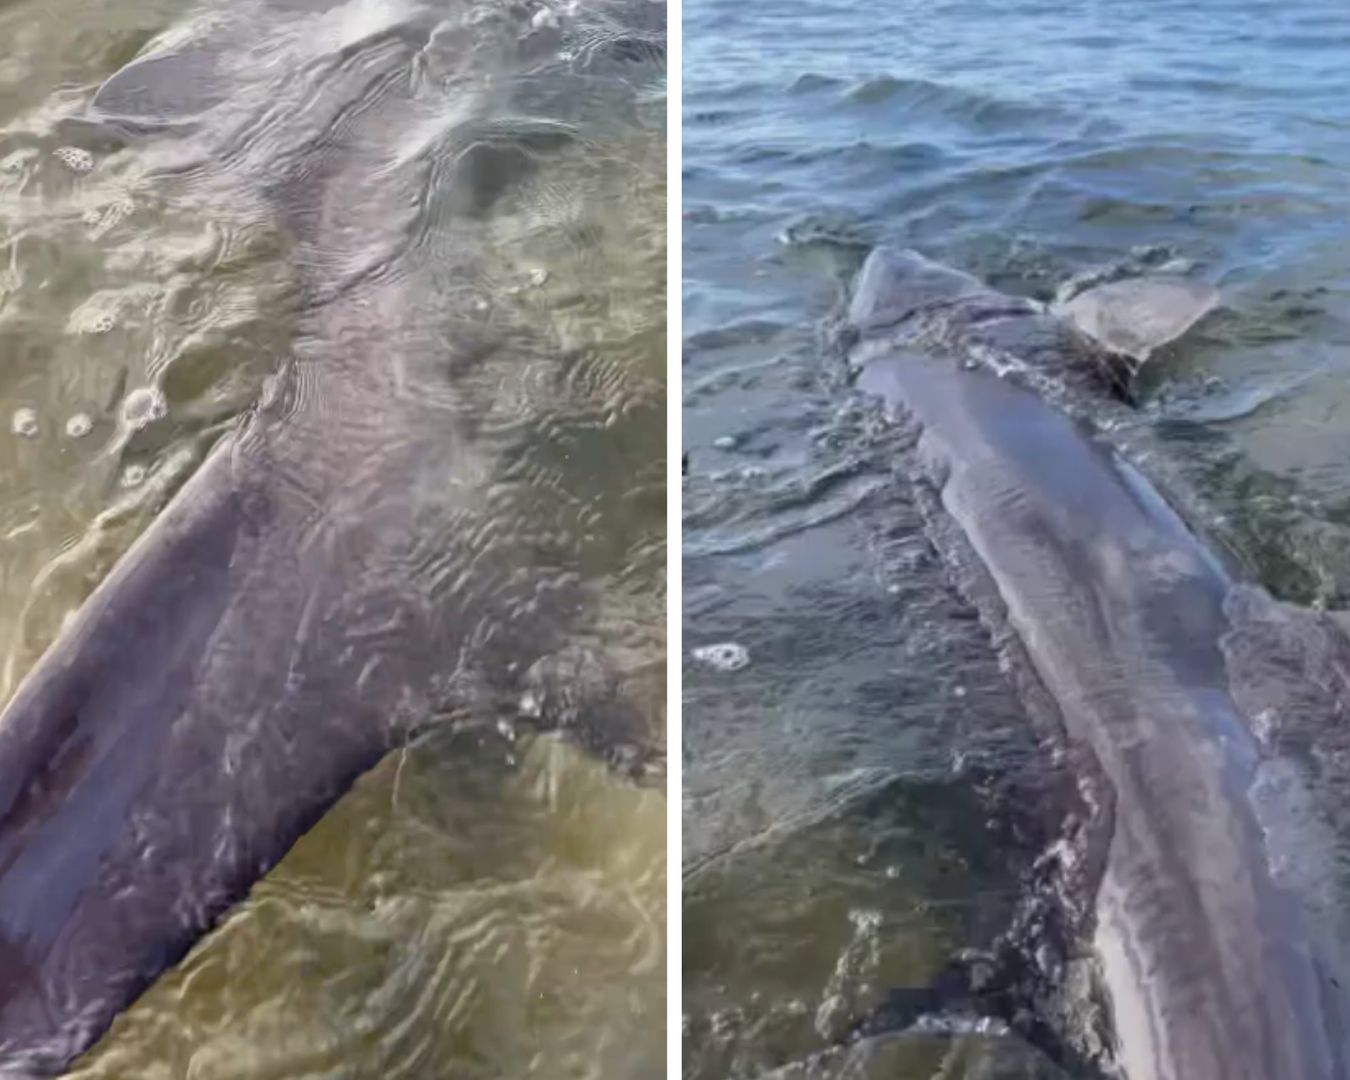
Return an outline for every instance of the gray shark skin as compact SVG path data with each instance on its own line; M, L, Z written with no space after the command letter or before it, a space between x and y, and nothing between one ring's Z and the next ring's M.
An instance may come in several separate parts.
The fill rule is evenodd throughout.
M464 147L446 138L453 114L441 75L459 61L465 33L442 4L358 5L289 1L237 6L235 23L205 43L135 62L104 85L89 113L98 130L139 138L183 179L231 198L258 194L292 239L300 309L292 356L255 408L232 429L85 604L0 713L0 1077L55 1076L260 878L357 778L433 716L458 709L480 714L518 701L532 674L557 656L587 599L578 574L542 528L534 533L518 492L491 479L514 434L490 425L471 361L481 340L456 355L457 330L472 337L473 325L443 298L459 264L434 241L434 198ZM520 25L501 19L506 61L535 46L528 11ZM618 707L611 727L589 732L601 750L637 736ZM273 50L266 73L244 67L250 40ZM457 202L476 207L493 194L475 191ZM452 173L451 186L482 182Z
M1277 882L1250 792L1261 753L1248 720L1234 699L1221 643L1229 629L1234 580L1142 475L1102 441L1026 385L1038 375L1102 387L1114 382L1113 360L1062 319L1033 303L999 295L972 278L908 252L880 248L870 255L856 283L846 324L860 387L917 428L916 462L946 516L976 555L1039 684L1056 704L1067 741L1089 750L1110 788L1114 819L1095 897L1095 947L1111 1010L1117 1064L1129 1080L1331 1080L1348 1076L1335 994L1324 977L1316 941L1294 896Z

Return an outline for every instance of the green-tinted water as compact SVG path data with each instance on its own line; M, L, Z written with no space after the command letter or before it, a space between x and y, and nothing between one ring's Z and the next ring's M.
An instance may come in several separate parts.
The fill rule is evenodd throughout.
M130 1009L74 1073L90 1077L652 1076L664 1072L665 799L655 783L636 785L586 753L551 737L515 736L508 717L467 716L459 729L437 729L366 776L209 937ZM261 200L222 198L200 165L185 176L159 168L175 137L116 144L71 127L102 81L143 50L211 34L225 7L136 1L102 4L27 2L0 4L0 388L0 701L6 700L61 626L289 357L301 284L291 234ZM530 171L485 209L448 199L433 237L474 279L410 278L448 318L489 318L531 338L531 364L496 355L470 372L466 395L491 389L504 410L534 410L536 436L512 457L531 485L556 497L546 508L603 601L585 622L661 728L664 656L664 101L661 69L574 78L566 55L527 73L486 62L454 84L447 111L492 89L563 112L579 135L558 153L538 152ZM301 39L310 7L360 25L393 4L262 4L253 30L270 46L265 19ZM231 56L256 86L282 76L262 49ZM493 25L493 5L445 5L445 20ZM570 396L539 412L558 369L539 370L546 357L562 362Z

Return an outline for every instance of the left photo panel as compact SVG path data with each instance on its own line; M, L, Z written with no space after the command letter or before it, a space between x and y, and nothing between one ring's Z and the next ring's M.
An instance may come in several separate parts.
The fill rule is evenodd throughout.
M0 1076L222 1080L226 1078L646 1078L666 1075L667 11L654 0L14 0L0 4Z

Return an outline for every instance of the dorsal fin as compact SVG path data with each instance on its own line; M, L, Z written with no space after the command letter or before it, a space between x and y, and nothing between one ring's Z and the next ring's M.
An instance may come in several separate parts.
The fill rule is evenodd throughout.
M1158 348L1180 337L1219 303L1220 293L1209 283L1180 278L1146 277L1110 282L1087 290L1065 303L1054 306L1053 310L1112 351L1143 362Z
M933 261L913 250L905 250L883 245L871 251L857 277L848 313L849 323L862 334L874 333L896 324L917 311L934 304L987 294L992 291L971 275Z

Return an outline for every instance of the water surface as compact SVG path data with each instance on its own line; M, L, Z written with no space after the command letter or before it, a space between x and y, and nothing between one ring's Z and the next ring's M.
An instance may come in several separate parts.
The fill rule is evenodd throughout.
M1041 1076L1054 1070L1016 1041L980 1035L902 1039L871 1060L826 1050L845 1025L887 986L925 984L954 948L985 945L999 930L1038 842L1011 791L1038 767L1025 723L1000 678L982 632L950 590L903 486L891 475L898 439L857 410L818 344L818 325L871 244L909 245L1015 293L1049 300L1066 281L1166 266L1217 283L1225 305L1145 374L1127 440L1150 470L1186 494L1185 514L1278 596L1335 609L1350 601L1350 256L1345 243L1350 167L1350 16L1320 3L904 3L883 10L847 0L798 0L773 6L694 0L685 5L684 174L685 724L685 1075ZM742 647L749 663L727 671L692 651L727 642Z
M0 6L0 394L0 698L5 701L71 613L292 356L317 310L354 270L393 266L386 350L426 419L443 406L444 484L478 484L506 533L543 537L579 571L592 602L573 630L579 642L603 651L646 718L647 775L640 781L570 742L531 734L515 707L426 720L425 734L363 779L218 928L127 1012L73 1073L89 1077L654 1076L664 1071L664 803L660 774L664 649L664 77L659 6L524 8L492 3L272 2L245 5L137 0L97 5L17 1ZM419 113L371 139L357 163L304 177L305 142L350 121L333 95L370 44ZM187 52L168 110L184 115L228 92L204 129L152 125L128 135L82 122L101 83L139 54ZM427 179L416 206L389 208L400 168L424 153ZM191 49L203 43L229 77L213 84ZM300 215L307 184L325 195L324 219ZM466 456L462 416L471 412L482 435ZM418 446L437 447L435 432L417 431Z

